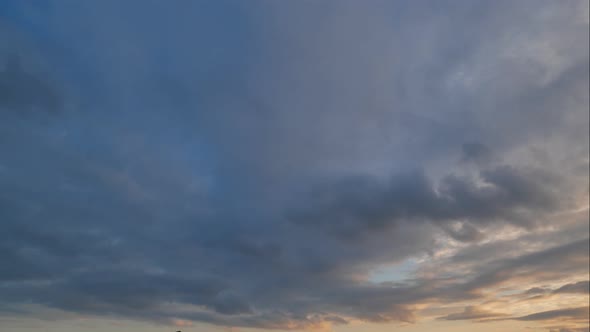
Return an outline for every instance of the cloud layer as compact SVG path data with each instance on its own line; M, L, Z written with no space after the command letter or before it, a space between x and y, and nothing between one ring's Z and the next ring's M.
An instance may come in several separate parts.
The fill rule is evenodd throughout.
M429 317L429 310L448 310L441 320L510 319L546 323L547 328L580 328L587 324L588 264L588 3L574 0L558 3L554 1L279 2L267 1L243 2L59 1L39 5L11 0L0 9L0 97L0 261L0 309L36 317L39 306L81 315L111 316L184 325L196 321L228 326L285 329L319 328L358 322L415 322ZM393 266L385 281L374 279L375 270ZM553 300L554 308L534 307L540 297ZM579 302L579 307L562 305L565 300ZM413 262L409 272L398 267Z

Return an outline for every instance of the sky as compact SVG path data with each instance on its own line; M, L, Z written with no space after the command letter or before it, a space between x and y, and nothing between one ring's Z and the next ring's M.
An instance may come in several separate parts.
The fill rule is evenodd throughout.
M336 332L434 331L589 332L589 3L585 0L418 0L414 1L132 0L3 0L0 6L0 330L14 332L137 331L232 332L329 331Z

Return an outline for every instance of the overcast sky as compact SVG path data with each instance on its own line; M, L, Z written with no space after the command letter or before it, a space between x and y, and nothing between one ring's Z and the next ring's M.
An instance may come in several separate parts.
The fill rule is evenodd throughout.
M349 332L500 331L589 332L589 95L589 6L586 0L311 1L221 0L5 0L0 3L0 331L42 331L159 331L252 332L293 330Z

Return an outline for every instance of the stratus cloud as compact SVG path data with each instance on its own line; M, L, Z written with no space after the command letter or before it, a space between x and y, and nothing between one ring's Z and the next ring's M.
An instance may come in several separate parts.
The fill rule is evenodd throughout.
M588 189L588 22L578 16L583 2L465 2L459 5L396 2L256 2L246 5L233 2L71 2L66 6L57 1L40 13L26 15L35 8L11 2L13 26L32 24L27 18L36 17L35 28L22 28L22 38L40 47L26 51L2 44L0 82L12 93L0 95L0 225L0 260L11 263L0 267L0 308L17 308L32 303L78 314L122 317L175 324L203 321L219 325L280 329L318 328L351 322L419 321L419 306L484 301L501 286L537 281L563 285L572 275L582 282L588 262L588 219L570 215ZM398 282L372 283L369 273L383 264L395 264L409 258L420 258L420 266ZM578 319L579 308L520 316L519 321L543 321L548 318ZM475 306L446 319L494 315ZM44 76L32 69L29 59L41 57L52 70ZM558 288L555 293L583 291L584 283ZM18 53L21 69L4 60ZM508 230L518 234L509 239L503 237Z

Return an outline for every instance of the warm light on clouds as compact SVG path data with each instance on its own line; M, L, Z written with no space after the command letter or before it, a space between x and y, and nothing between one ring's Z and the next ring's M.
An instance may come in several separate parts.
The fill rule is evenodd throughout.
M322 1L143 1L7 0L0 2L0 331L166 331L249 332L294 330L346 332L425 331L589 332L589 48L588 2L584 0Z

